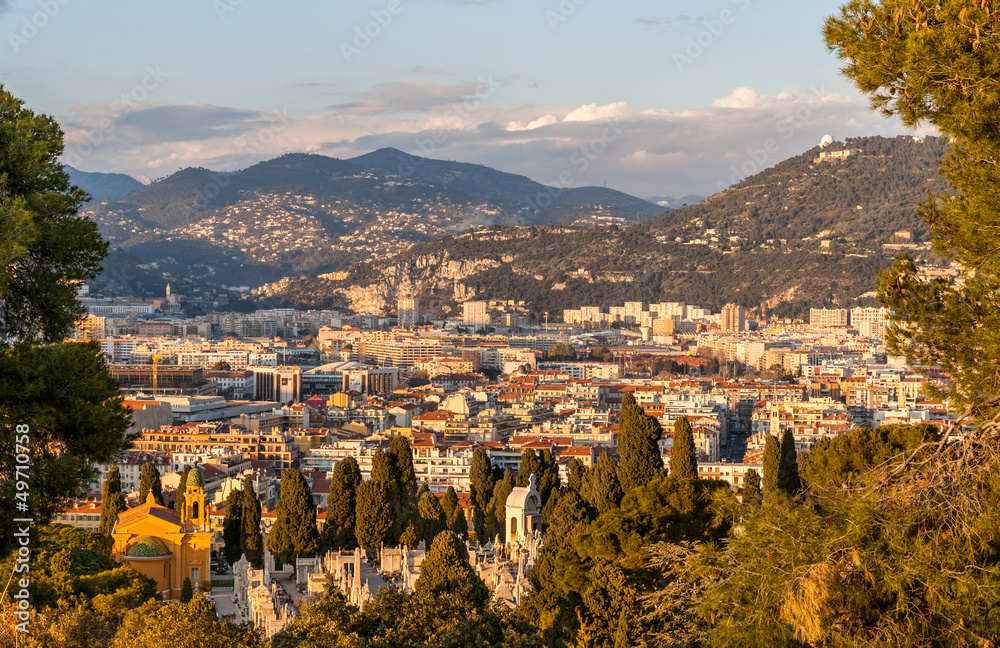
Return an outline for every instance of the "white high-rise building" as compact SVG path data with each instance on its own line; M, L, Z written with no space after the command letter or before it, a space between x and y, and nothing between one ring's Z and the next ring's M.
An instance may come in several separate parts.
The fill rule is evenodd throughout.
M817 328L834 328L847 326L849 321L847 309L820 309L812 308L810 311L810 325Z
M463 326L472 327L476 329L489 327L490 322L486 301L471 301L463 303Z
M414 326L419 320L419 301L415 298L400 298L398 301L398 322L399 326L404 327Z

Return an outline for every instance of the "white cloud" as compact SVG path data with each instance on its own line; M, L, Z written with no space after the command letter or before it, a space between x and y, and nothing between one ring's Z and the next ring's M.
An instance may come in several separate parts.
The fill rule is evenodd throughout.
M390 145L418 155L479 163L551 183L568 172L571 186L604 184L637 195L710 195L753 166L768 167L815 146L824 133L832 133L837 138L876 134L893 135L908 132L897 123L872 114L864 97L791 87L776 95L764 95L752 88L739 88L707 105L675 111L649 107L640 110L623 101L601 105L504 105L499 94L457 111L455 101L469 97L469 84L439 85L377 85L348 106L326 112L280 116L232 108L196 105L143 107L120 121L78 165L85 170L165 175L188 165L230 170L293 151L308 151L339 157L351 157ZM116 115L110 107L87 106L65 121L68 144L84 142L103 116ZM410 101L403 114L394 101Z

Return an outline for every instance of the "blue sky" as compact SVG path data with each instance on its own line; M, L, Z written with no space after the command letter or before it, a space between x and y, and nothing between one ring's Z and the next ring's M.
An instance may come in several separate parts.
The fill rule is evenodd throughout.
M433 157L482 163L548 183L572 186L603 184L642 196L709 194L751 172L809 148L828 132L837 137L907 132L868 111L867 101L838 76L838 62L826 52L820 33L824 17L836 11L837 1L719 0L669 2L638 0L375 0L351 1L175 0L166 4L117 0L0 0L1 83L33 109L55 116L67 134L67 162L87 171L116 171L159 178L186 166L234 169L290 151L308 151L346 158L388 145Z

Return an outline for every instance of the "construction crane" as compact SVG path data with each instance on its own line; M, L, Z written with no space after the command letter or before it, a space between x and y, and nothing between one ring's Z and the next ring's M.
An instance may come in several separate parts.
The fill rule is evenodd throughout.
M153 395L154 397L158 395L158 363L162 356L159 354L154 354L153 359L152 357L153 363L154 372L153 379Z

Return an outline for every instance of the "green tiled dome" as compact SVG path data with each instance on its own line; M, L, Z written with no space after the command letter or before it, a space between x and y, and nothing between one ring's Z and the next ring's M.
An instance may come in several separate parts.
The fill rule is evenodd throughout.
M202 476L200 471L196 468L192 468L189 473L186 483L186 487L199 487L204 488L205 484Z
M146 535L138 538L128 545L124 556L128 557L149 558L167 556L171 555L164 542L158 538Z

